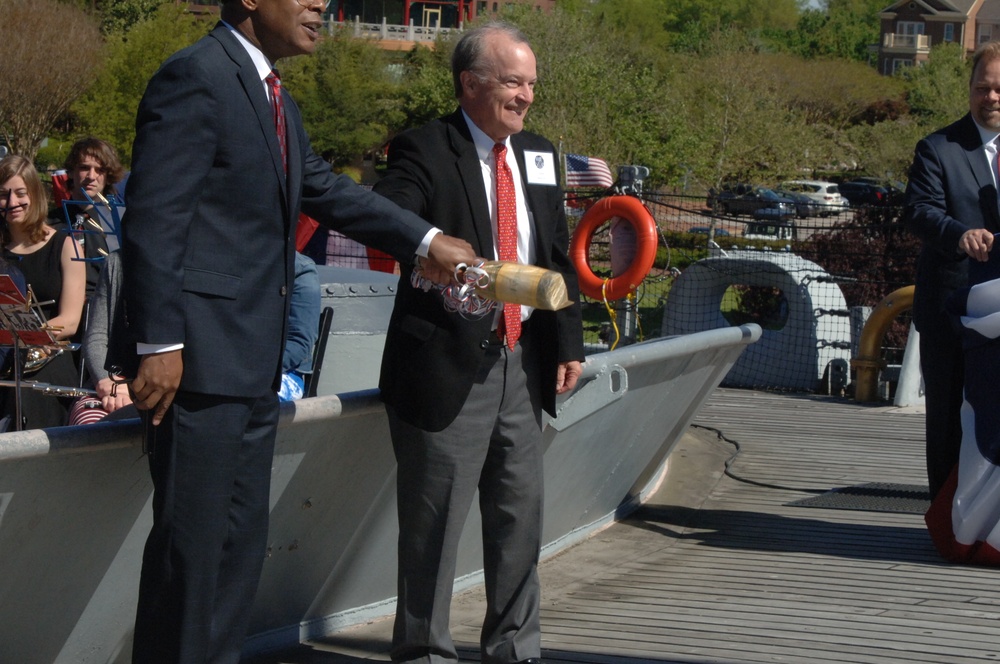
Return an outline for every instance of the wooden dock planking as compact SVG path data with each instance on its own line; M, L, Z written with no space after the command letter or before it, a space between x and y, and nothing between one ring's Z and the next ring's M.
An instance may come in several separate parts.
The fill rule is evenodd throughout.
M843 399L719 389L698 414L696 424L671 456L667 482L636 514L542 564L543 653L547 662L629 664L735 664L773 662L832 664L974 663L1000 660L1000 570L949 565L940 560L930 543L921 515L799 507L787 504L832 489L874 482L926 484L923 456L923 415L919 412L859 404ZM386 658L392 620L382 620L325 638L270 662L337 664ZM459 594L453 602L453 634L465 661L476 661L479 623L484 604L479 589ZM720 473L736 449L710 429L741 445L729 470L742 481Z

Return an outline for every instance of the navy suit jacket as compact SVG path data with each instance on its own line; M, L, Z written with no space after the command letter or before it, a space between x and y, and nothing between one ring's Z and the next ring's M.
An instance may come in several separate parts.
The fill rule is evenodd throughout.
M333 176L328 164L312 152L297 107L287 92L283 92L288 126L288 172L285 176L270 103L252 59L221 22L210 34L168 59L150 82L138 110L128 206L123 222L124 297L131 340L157 344L184 343L181 390L238 397L258 397L277 387L294 273L294 237L300 210L325 225L389 253L400 261L411 261L430 224L354 184L347 176Z
M438 292L424 292L409 285L410 269L404 266L387 336L379 385L384 399L404 421L428 431L440 431L456 418L468 395L486 354L493 316L470 320L445 310ZM389 147L387 174L375 185L375 191L431 221L447 233L468 241L480 257L493 258L493 233L479 157L461 110L394 138ZM568 235L560 186L531 184L525 180L524 150L556 153L550 141L525 131L511 137L512 148L520 168L528 210L532 217L537 265L563 273L570 300L579 301L577 276L567 256ZM554 415L557 363L584 359L580 310L576 305L558 312L534 310L528 325L542 367L540 384L534 386L544 408Z
M984 264L971 260L957 248L961 235L971 228L984 228L1000 233L997 191L982 146L982 138L970 114L958 121L926 137L918 143L906 193L904 224L924 241L918 263L913 318L919 332L934 326L951 326L945 311L946 300L957 289L997 276L1000 256Z

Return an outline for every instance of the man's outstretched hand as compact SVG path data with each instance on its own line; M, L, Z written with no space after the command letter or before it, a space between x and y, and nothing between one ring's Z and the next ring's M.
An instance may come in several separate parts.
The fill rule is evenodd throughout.
M477 257L471 245L467 241L440 233L433 238L429 247L427 259L422 262L422 273L424 277L440 285L446 285L454 282L454 273L459 264L473 265Z

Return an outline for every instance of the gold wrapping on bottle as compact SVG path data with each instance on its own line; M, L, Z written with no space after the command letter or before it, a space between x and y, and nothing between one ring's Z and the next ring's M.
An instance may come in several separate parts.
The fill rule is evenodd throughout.
M490 277L490 284L480 289L481 296L497 301L525 305L544 310L558 310L573 304L568 296L564 279L560 273L536 266L503 261L485 261L481 267Z

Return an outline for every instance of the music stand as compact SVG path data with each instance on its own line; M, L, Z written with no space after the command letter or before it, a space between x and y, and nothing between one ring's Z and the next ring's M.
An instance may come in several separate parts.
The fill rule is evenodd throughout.
M86 200L66 200L62 201L63 212L70 234L84 245L88 235L95 235L104 237L109 252L117 250L121 244L121 216L125 206L124 202L114 193L107 197L99 193L96 199L83 191ZM88 217L85 221L86 227L80 228L74 228L74 220L71 216L70 206L85 208L91 208L97 218L96 222ZM78 246L76 260L81 260L89 262L102 261L104 256L89 258L81 255Z
M20 291L10 276L6 274L0 274L0 347L13 347L13 359L15 399L15 430L22 430L21 403L21 380L23 369L19 349L24 348L38 347L50 350L60 350L71 347L68 343L56 341L52 334L52 328L48 327L46 318L29 287L27 296Z

